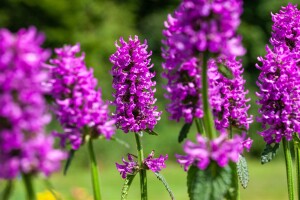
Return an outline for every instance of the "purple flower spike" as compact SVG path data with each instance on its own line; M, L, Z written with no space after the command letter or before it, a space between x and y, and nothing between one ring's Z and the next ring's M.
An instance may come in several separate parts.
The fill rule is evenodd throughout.
M150 170L154 172L158 172L162 170L161 169L166 167L165 162L168 158L168 155L164 156L162 155L161 154L159 158L153 158L154 156L154 151L152 151L149 155L144 161L144 163Z
M121 164L116 163L117 170L119 171L123 179L125 179L127 176L127 174L134 174L138 169L138 164L135 160L134 162L134 156L132 154L128 154L128 161L130 162L128 162L123 158L122 160L124 164L123 165Z
M284 136L287 140L291 140L292 136L295 132L299 133L300 129L300 122L299 124L300 116L300 77L299 68L297 65L297 61L291 55L282 49L275 52L268 47L267 48L267 54L264 58L260 57L258 61L262 62L261 66L256 65L259 70L261 70L257 83L260 89L257 95L260 99L257 103L261 105L259 112L262 115L257 120L262 123L264 130L259 133L268 144L275 143L279 143Z
M150 62L151 52L147 53L147 43L141 44L137 36L135 36L133 40L130 36L128 43L123 40L123 38L120 38L120 46L116 43L117 51L109 58L113 65L111 72L113 76L113 87L116 91L113 95L115 99L113 103L116 107L116 110L114 114L117 127L121 129L126 133L130 131L135 132L139 132L147 129L152 130L160 118L161 112L157 112L157 107L153 104L157 101L154 97L155 88L154 90L153 88L157 83L151 80L156 74L148 70L154 66Z
M261 122L264 130L259 133L268 144L279 143L284 138L288 140L292 140L293 133L300 133L300 72L299 67L300 53L300 11L298 10L296 5L288 4L286 7L282 7L279 13L272 15L272 19L274 23L272 27L273 32L270 41L273 47L273 49L266 47L267 54L263 57L257 58L262 64L256 66L261 72L259 76L257 84L260 90L257 94L260 100L257 103L262 107L258 110L261 115L257 120Z
M222 133L219 137L214 139L210 141L203 137L199 133L197 136L197 142L196 144L188 140L184 145L184 152L188 155L176 155L178 162L183 166L185 171L187 171L189 167L194 163L199 169L204 170L207 168L211 161L215 161L221 167L225 167L230 160L234 162L238 162L240 153L241 155L246 147L247 151L251 146L252 142L249 138L245 141L243 136L235 135L232 139L228 139L228 135L226 133Z
M237 61L233 58L221 56L215 60L211 59L209 62L208 72L209 82L210 102L215 119L215 123L217 130L228 129L230 126L246 130L250 129L249 128L249 124L253 122L252 116L249 117L247 112L251 105L246 103L251 100L246 98L246 94L249 92L244 87L245 81L242 76L243 71L241 61ZM218 69L222 65L230 71L232 75L232 79L224 76Z
M62 146L65 146L66 140L70 141L72 148L76 150L81 146L84 128L88 128L90 130L92 138L101 135L108 139L115 133L114 124L115 121L110 119L108 105L102 101L101 89L96 90L97 82L96 78L94 78L92 68L88 70L84 62L85 57L84 53L78 56L75 55L80 52L80 46L78 44L74 46L66 46L55 50L57 58L50 61L53 66L49 66L52 74L51 87L51 94L55 101L54 109L55 113L64 129L64 133L62 134L55 133L55 135L60 137Z
M48 80L49 76L48 71L43 67L43 63L49 58L50 52L41 48L44 39L44 35L37 32L33 26L28 29L20 29L15 35L6 29L0 29L0 126L0 178L8 179L12 179L16 177L21 173L30 174L42 173L47 176L60 168L60 161L67 157L62 151L53 149L53 140L52 136L46 136L45 127L51 120L51 116L47 112L47 107L44 97L47 92L44 85Z
M272 27L273 32L272 33L272 37L270 41L272 45L276 48L279 47L279 48L283 48L287 51L290 51L295 53L299 52L300 49L300 10L297 9L297 5L294 5L290 3L285 7L281 7L283 8L278 12L280 13L272 14L272 19L274 23ZM298 54L298 59L299 57L299 53Z
M178 121L183 117L186 123L191 123L194 118L203 118L201 88L201 68L202 64L201 57L205 51L216 55L241 56L246 52L241 43L241 37L235 33L240 22L240 16L242 12L242 0L225 0L221 1L215 0L183 0L175 12L173 16L169 15L168 19L165 23L165 30L162 32L165 38L162 42L165 46L162 50L162 56L165 60L162 66L164 70L162 76L168 80L167 84L165 88L167 92L166 98L170 100L166 110L170 113L170 119Z

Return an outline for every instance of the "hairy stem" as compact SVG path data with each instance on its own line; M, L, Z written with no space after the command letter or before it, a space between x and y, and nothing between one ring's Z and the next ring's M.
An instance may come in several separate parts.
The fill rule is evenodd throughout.
M147 180L146 171L143 165L144 158L143 149L141 141L141 135L140 137L139 133L135 133L136 145L137 143L138 159L139 165L141 168L139 172L140 174L140 184L141 196L141 200L147 200Z
M207 63L209 54L206 51L203 56L202 63L202 96L203 106L204 116L203 118L205 131L208 137L211 139L216 137L216 134L214 128L214 122L211 110L210 111L209 101L208 86L207 67Z
M295 154L296 170L296 176L297 184L296 188L297 188L298 199L300 199L300 150L298 144L299 146L299 144L295 142L294 144Z
M240 200L240 189L238 176L237 167L237 163L235 163L231 162L230 166L232 170L232 176L233 186L235 190L234 195L232 200ZM232 127L230 124L229 129L229 134L230 138L233 138L233 134Z

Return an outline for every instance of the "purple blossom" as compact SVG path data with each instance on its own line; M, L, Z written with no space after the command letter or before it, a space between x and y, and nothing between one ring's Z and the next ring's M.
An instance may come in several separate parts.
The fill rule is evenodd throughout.
M176 155L177 160L183 167L186 172L191 164L195 164L199 169L204 170L207 168L211 161L215 161L221 167L225 167L230 160L237 163L239 159L239 155L243 153L244 148L249 149L252 143L250 139L244 140L244 136L234 135L233 139L228 139L228 135L226 133L222 133L219 137L209 141L204 137L199 134L197 136L197 142L196 144L190 141L186 141L184 145L184 151L187 155Z
M130 36L128 43L123 40L123 38L120 38L120 46L116 43L117 51L109 58L113 65L111 72L113 76L113 87L116 91L113 95L115 99L113 103L116 107L114 115L117 127L121 129L126 133L130 131L135 132L143 131L147 129L152 130L160 118L161 112L157 112L157 107L153 105L157 100L153 97L156 90L152 88L156 85L156 82L151 80L155 75L155 73L150 71L153 66L150 61L151 52L147 53L147 43L141 44L137 36L135 36L133 40Z
M297 60L293 58L293 54L284 50L284 48L272 50L268 47L266 49L267 53L264 58L260 57L257 59L262 63L260 67L257 63L256 67L261 71L257 83L260 89L257 95L259 98L258 103L261 107L258 112L262 115L256 119L261 122L264 130L259 133L268 144L275 143L279 143L283 137L291 141L293 133L300 131L300 118L299 114L300 106L300 78L299 67L297 64Z
M279 13L271 15L274 23L272 27L273 32L270 41L273 47L274 48L266 47L267 54L263 57L259 57L258 59L261 63L259 66L257 63L256 67L261 71L259 77L257 84L260 90L257 94L259 98L258 104L262 106L258 111L261 115L257 120L262 123L263 129L264 130L258 133L265 138L264 139L268 144L275 143L279 143L284 138L291 141L293 133L299 133L300 129L300 117L299 113L300 107L300 73L299 69L300 63L299 61L300 57L300 12L297 8L297 6L289 3L286 7L282 7Z
M44 38L43 34L38 33L34 26L27 29L20 29L15 35L6 29L0 29L0 126L0 178L13 179L21 173L42 173L47 176L59 169L61 160L65 159L66 155L62 151L53 149L53 140L52 136L46 136L45 127L51 120L51 116L47 113L47 109L45 100L46 90L43 84L47 81L49 76L47 70L43 67L43 63L50 57L50 51L41 48Z
M80 52L80 45L76 44L75 46L65 46L54 50L58 57L50 61L53 66L49 66L52 76L52 80L50 81L51 89L51 94L55 102L53 108L58 119L64 128L64 134L54 133L61 138L61 145L64 146L68 140L72 144L72 149L77 149L81 146L86 129L88 129L89 133L93 138L102 135L108 139L115 133L114 124L115 121L110 119L108 105L103 102L100 88L96 90L97 82L93 75L93 70L91 67L88 71L84 61L85 56L83 52L79 57L75 55Z
M116 163L117 170L119 171L123 179L125 179L126 178L128 174L133 174L137 173L140 169L140 167L137 162L137 161L134 160L135 155L134 157L132 154L128 154L128 162L123 158L122 160L124 164L123 165L121 164ZM164 156L162 155L161 154L159 158L154 158L154 152L153 150L143 162L143 166L141 167L146 167L146 169L149 169L154 172L158 172L162 170L161 169L166 167L165 162L168 158L168 155Z
M179 121L182 116L186 123L191 123L194 117L199 118L203 118L202 102L201 87L202 89L201 82L201 75L200 77L201 71L199 67L198 68L199 63L196 58L191 58L193 59L188 60L182 64L179 68L172 70L168 71L162 75L168 80L167 86L165 88L167 91L166 98L172 100L167 106L166 110L170 113L170 119L173 120Z
M300 12L297 8L297 5L294 5L290 3L285 7L281 7L283 8L278 12L280 13L272 14L272 20L274 23L272 27L272 36L270 40L271 43L274 48L283 48L287 51L290 51L296 53L299 59L300 41Z
M175 12L173 17L169 14L168 19L165 23L165 29L163 32L165 38L162 43L166 46L162 50L162 56L166 61L162 64L164 71L162 75L168 82L166 88L167 92L166 97L170 102L167 107L167 110L170 114L170 119L178 121L183 117L186 123L191 123L193 118L202 118L203 116L201 97L201 65L203 64L200 58L206 52L231 56L239 56L244 54L245 50L242 46L240 37L235 34L240 21L240 16L242 12L242 0L227 0L221 1L215 0L211 1L205 0L183 0Z
M242 76L243 71L241 61L237 61L233 58L221 56L216 59L212 59L209 61L208 72L209 85L210 99L210 104L212 108L213 114L215 118L215 123L217 130L227 129L230 127L234 127L246 130L250 129L249 128L249 124L253 122L252 116L249 117L247 112L251 105L246 103L251 100L246 98L246 94L249 92L244 87L245 81ZM232 75L232 79L225 77L218 68L223 67L230 71Z
M154 151L152 151L149 155L144 161L144 163L150 170L154 172L158 172L162 170L161 169L166 167L165 162L168 158L168 155L164 156L162 155L161 154L159 158L154 158Z
M117 170L119 171L123 179L125 179L127 176L127 174L133 174L137 171L139 167L138 168L138 164L135 160L134 162L134 156L132 154L128 154L128 161L130 162L127 162L123 157L122 160L124 164L123 165L121 164L116 163Z

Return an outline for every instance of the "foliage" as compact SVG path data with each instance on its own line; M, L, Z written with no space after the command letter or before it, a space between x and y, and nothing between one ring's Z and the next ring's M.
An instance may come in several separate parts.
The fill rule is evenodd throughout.
M191 166L188 172L187 183L188 189L188 193L191 200L210 200L221 199L226 194L229 189L231 185L231 170L229 166L223 168L217 167L216 163L212 163L206 170L201 170L195 166Z

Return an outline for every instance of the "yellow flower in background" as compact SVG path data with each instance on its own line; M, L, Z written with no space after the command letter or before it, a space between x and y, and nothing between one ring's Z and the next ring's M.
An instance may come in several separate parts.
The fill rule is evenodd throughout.
M57 200L57 199L49 190L45 190L47 191L39 192L37 195L37 200ZM60 196L59 194L55 192L55 194L60 200Z

